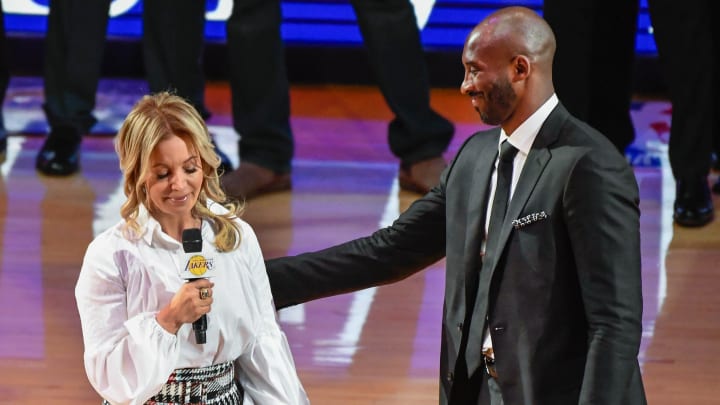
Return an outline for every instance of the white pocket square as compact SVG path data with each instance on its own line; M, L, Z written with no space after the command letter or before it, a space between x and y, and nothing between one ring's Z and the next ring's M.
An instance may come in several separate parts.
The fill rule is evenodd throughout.
M540 212L533 213L518 219L512 220L512 224L515 229L519 229L526 226L531 224L545 219L548 217L544 210Z

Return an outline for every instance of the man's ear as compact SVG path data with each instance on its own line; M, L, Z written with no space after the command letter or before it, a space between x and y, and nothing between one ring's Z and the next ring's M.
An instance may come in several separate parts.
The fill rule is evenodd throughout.
M513 81L521 81L526 79L529 75L531 68L530 60L526 56L522 55L518 55L513 58L512 64L513 74Z

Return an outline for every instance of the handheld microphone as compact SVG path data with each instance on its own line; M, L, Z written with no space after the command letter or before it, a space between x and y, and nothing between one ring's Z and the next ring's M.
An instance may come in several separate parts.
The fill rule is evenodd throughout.
M202 278L208 277L206 272L212 269L213 261L199 254L191 255L194 253L201 253L203 244L201 230L196 228L182 230L182 240L183 250L190 255L184 271L181 276L190 282ZM195 321L192 325L197 344L206 344L207 317L204 313L199 319Z

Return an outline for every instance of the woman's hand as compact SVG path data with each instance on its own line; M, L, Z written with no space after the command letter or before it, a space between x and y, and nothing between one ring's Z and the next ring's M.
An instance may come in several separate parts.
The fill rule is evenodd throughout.
M165 329L172 334L176 334L180 327L186 323L192 323L211 310L211 305L213 301L212 293L213 283L207 279L198 279L193 281L185 283L178 291L167 306L159 311L156 317L158 323Z

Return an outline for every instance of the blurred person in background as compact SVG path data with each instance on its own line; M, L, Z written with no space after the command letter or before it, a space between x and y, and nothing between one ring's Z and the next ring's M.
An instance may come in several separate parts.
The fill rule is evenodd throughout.
M294 154L294 143L290 120L289 84L286 69L284 46L281 34L282 17L280 0L235 0L232 12L227 22L227 43L229 52L233 118L233 125L240 136L239 145L240 167L222 177L222 185L229 195L246 198L273 191L288 190L291 186L291 161ZM384 97L395 117L388 125L388 143L393 154L400 158L399 183L401 188L420 193L426 193L439 182L440 174L446 165L443 155L454 133L454 126L430 107L430 83L413 4L408 0L349 0L353 7L368 55L370 65Z
M45 175L60 176L71 175L79 170L82 137L88 133L97 121L93 114L101 71L111 0L52 0L49 4L48 26L45 47L45 64L44 81L45 101L43 105L50 131L36 158L36 169ZM204 43L205 1L193 0L145 0L143 6L143 55L149 89L152 93L165 90L172 91L188 100L205 119L211 115L204 104L205 83L202 66L202 58ZM228 158L218 150L222 160L221 171L230 171L232 167Z

